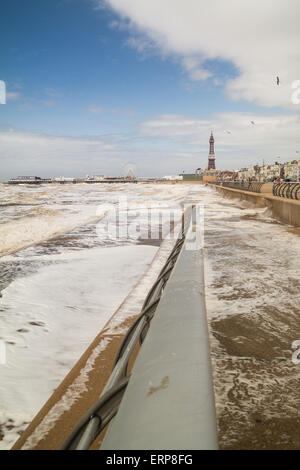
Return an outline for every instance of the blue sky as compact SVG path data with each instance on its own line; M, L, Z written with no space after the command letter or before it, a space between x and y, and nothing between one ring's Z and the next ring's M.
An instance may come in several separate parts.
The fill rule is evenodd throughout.
M142 174L171 174L206 166L210 129L214 128L216 136L216 151L220 153L219 167L224 168L242 166L260 159L263 152L266 160L271 160L276 151L271 144L272 137L287 115L292 117L294 127L298 124L298 109L292 108L285 96L276 97L273 79L278 72L275 68L269 82L273 94L263 93L255 87L255 73L268 75L270 64L265 68L263 57L256 58L262 69L257 71L256 59L250 59L249 70L245 70L243 55L235 46L236 36L227 37L227 41L232 41L232 54L222 49L224 31L214 32L213 41L209 30L201 36L189 37L194 10L177 25L178 37L173 29L172 13L176 19L181 16L182 1L161 0L166 8L165 23L157 15L155 0L150 4L145 0L113 0L109 1L85 0L10 0L1 3L0 52L0 79L7 83L7 104L0 106L0 178L31 171L47 176L64 173L79 175L96 172L117 174L128 161L134 161ZM261 131L255 131L254 147L251 152L250 118L264 123L271 121L264 140ZM244 145L238 130L243 118L248 126ZM282 135L278 149L282 154L290 137ZM247 72L250 76L250 90L245 89L241 77ZM198 3L193 0L187 0L184 14ZM287 64L283 63L282 75L288 72ZM251 58L251 45L245 44L245 55L248 47ZM270 139L270 148L266 147L265 139ZM208 3L203 0L201 12ZM294 72L293 79L299 78ZM265 147L261 151L259 143Z

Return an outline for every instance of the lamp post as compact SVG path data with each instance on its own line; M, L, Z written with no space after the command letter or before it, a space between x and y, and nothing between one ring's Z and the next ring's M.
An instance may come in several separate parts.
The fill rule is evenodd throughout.
M281 158L280 156L276 158L278 158L278 160L279 164L278 162L279 166L279 180L278 180L280 184L281 182L281 160L280 162Z
M299 183L299 165L300 161L298 158L297 163L297 183ZM297 153L299 153L298 151Z

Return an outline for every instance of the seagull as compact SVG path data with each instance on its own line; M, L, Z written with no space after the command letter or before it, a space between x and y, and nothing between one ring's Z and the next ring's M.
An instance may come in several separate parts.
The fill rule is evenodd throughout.
M231 134L231 132L227 130L225 131L229 134Z
M253 121L251 121L251 124L255 125L255 122Z
M280 84L280 80L278 76L277 77L277 83L278 87Z

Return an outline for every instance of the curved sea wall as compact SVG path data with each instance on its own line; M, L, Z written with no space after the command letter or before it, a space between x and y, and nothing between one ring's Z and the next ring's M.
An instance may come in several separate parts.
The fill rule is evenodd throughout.
M296 227L300 227L300 201L292 200L273 196L267 184L261 189L261 193L257 193L249 192L238 189L234 189L226 187L214 186L215 189L227 198L237 198L241 200L245 200L253 204L257 207L267 207L271 212L273 217L285 223L292 225Z

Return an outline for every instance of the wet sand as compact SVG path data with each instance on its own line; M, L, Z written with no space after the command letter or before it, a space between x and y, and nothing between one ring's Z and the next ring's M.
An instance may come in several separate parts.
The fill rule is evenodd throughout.
M216 340L213 349L213 359L215 375L215 388L217 404L220 446L224 449L300 449L300 410L299 387L300 367L293 364L292 359L291 345L295 338L300 336L300 323L295 314L283 319L280 310L267 310L251 317L237 315L220 320L211 321L211 333Z
M300 448L300 392L299 388L300 366L293 364L293 341L300 340L299 265L297 260L299 245L299 229L285 225L269 217L268 212L262 212L252 205L253 212L245 214L237 212L236 216L228 214L224 219L224 223L215 231L213 220L206 234L207 247L206 257L211 266L208 270L207 290L211 344L220 449L295 450ZM246 207L244 202L237 203L237 207Z

